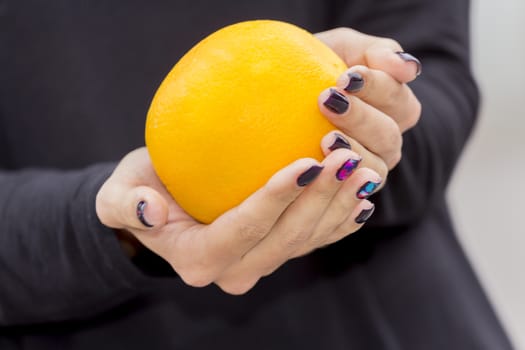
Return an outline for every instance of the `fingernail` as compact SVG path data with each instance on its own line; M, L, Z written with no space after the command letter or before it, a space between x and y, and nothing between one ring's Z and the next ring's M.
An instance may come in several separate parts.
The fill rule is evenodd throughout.
M330 90L330 94L329 96L323 104L329 109L333 112L337 114L342 114L346 112L348 110L349 104L347 97L342 94L335 89L331 88Z
M147 205L147 202L143 201L141 201L137 204L136 213L137 217L141 223L145 226L149 228L154 227L146 220L145 215L145 209Z
M358 91L362 89L364 85L364 80L361 74L357 72L352 72L347 74L349 81L347 85L344 89L345 91L353 93Z
M351 149L351 146L349 142L341 135L336 133L337 134L334 134L336 138L332 145L330 147L329 145L329 150L333 151L340 148Z
M303 187L315 180L324 168L325 167L321 166L314 165L304 172L298 177L296 182L298 186Z
M417 69L416 76L418 76L421 74L422 70L422 65L419 59L408 53L399 51L395 53L400 56L404 61L409 62L413 62L417 65Z
M357 192L356 195L358 199L365 199L369 197L375 190L380 184L380 182L367 181Z
M358 166L361 160L362 159L348 159L338 170L336 174L336 176L337 180L342 181L349 177Z
M363 209L360 213L355 219L355 221L357 224L361 224L366 222L372 215L375 209L375 207L372 203L372 207L368 209Z

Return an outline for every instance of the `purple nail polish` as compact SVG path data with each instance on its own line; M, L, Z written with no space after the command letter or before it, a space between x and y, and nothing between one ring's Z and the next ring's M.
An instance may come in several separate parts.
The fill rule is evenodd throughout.
M359 215L355 218L355 222L358 224L361 224L366 222L372 215L375 209L375 208L374 204L371 208L362 210Z
M314 181L318 176L324 168L325 167L314 165L307 170L298 177L296 182L298 186L303 187Z
M145 209L147 205L147 203L146 202L142 200L137 205L136 211L136 215L140 222L145 226L149 228L153 227L145 218Z
M355 160L357 159L348 159L338 170L336 174L336 176L337 180L342 181L349 177L358 166L361 160L361 159Z
M400 56L405 62L412 62L416 64L417 65L417 69L416 76L418 76L421 74L422 70L422 65L419 59L408 53L399 51L401 52L396 52L396 54Z
M351 146L349 142L341 135L336 133L337 134L334 134L336 138L335 140L331 146L329 146L329 150L333 151L340 148L349 149L350 151L351 147Z
M330 91L330 95L326 101L323 104L329 109L333 112L337 114L342 114L346 112L348 110L349 104L347 97L342 94L335 89L331 88Z
M357 92L363 88L364 84L364 80L361 74L357 72L350 72L352 73L348 73L349 82L347 86L343 89L346 91L351 93L356 92Z
M365 199L369 197L375 190L380 184L380 182L367 181L357 192L356 195L358 199Z

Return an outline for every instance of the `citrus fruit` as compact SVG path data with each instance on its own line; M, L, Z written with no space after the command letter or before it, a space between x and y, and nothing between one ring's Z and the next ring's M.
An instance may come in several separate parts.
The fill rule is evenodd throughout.
M346 68L344 62L330 49L310 33L292 24L270 20L253 20L230 25L211 34L196 45L177 62L159 87L152 101L147 117L145 136L152 163L159 177L178 204L189 214L201 222L208 223L227 210L237 205L263 185L275 172L299 158L310 157L323 160L320 141L325 134L334 128L320 112L316 101L322 90L335 84L337 78Z

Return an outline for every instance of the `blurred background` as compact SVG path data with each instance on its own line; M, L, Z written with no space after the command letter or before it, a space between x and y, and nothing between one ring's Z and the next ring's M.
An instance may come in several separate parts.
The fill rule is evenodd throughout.
M525 111L525 24L525 0L472 0L473 64L483 96L483 104L479 122L472 138L465 151L448 192L461 241L500 317L518 350L525 350Z

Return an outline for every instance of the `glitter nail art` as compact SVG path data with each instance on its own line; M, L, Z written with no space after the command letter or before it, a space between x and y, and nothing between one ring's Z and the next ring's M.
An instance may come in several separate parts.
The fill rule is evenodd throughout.
M356 195L358 199L364 199L369 197L380 184L380 182L367 181L357 192Z
M336 174L336 176L337 180L342 181L349 177L358 166L361 160L362 159L348 159L338 170Z

